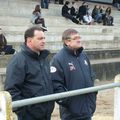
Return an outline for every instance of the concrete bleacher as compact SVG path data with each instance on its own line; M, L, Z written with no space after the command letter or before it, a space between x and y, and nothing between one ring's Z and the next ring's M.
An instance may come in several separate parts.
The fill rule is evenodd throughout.
M43 9L42 10L43 17L45 18L46 25L48 29L48 32L44 33L46 34L46 48L50 49L51 52L54 53L58 52L62 47L61 36L63 31L68 28L73 28L79 31L81 36L82 42L83 45L91 60L93 67L97 73L98 78L101 79L112 79L118 72L120 68L120 64L119 60L120 56L120 27L119 29L120 23L120 12L116 10L116 9L112 7L112 15L115 17L114 26L103 26L100 24L95 25L91 26L83 25L77 25L66 19L61 16L61 11L62 5L55 4L51 3L49 7L49 10ZM24 31L29 27L33 25L30 23L30 19L33 11L36 4L39 4L39 2L35 0L4 0L0 0L0 5L2 5L2 7L0 7L0 26L3 30L8 41L8 44L12 44L14 48L18 51L20 50L20 45L22 45L24 41ZM3 84L4 83L6 66L9 60L11 59L12 55L6 55L4 56L0 56L0 82L1 80ZM96 3L89 3L90 8L92 9ZM112 66L113 70L110 70ZM81 0L80 3L78 4L81 4Z

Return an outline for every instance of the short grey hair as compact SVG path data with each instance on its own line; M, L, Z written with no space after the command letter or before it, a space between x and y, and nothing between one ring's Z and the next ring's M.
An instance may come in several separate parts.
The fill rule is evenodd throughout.
M64 42L66 40L70 39L72 34L78 34L78 31L74 29L68 29L64 31L62 35L62 41Z

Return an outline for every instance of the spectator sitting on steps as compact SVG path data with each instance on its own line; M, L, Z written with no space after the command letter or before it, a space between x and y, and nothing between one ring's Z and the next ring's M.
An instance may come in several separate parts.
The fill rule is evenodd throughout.
M70 14L75 17L77 16L77 11L75 7L75 2L72 2L72 7L70 9Z
M7 45L7 41L3 33L1 27L0 29L0 55L9 54L14 54L15 52L15 51L12 47L12 45Z
M81 6L79 8L78 13L76 18L79 18L79 21L83 21L83 16L86 15L86 14L88 10L88 4L87 6L86 2L83 2Z
M79 24L79 21L69 13L70 9L69 6L70 2L68 1L67 0L62 8L62 16L69 19L73 22L77 24Z
M32 18L31 22L34 24L42 24L42 29L45 31L47 31L47 29L45 25L45 21L43 17L42 19L41 12L40 5L36 5L35 8L35 9L32 14Z
M111 17L111 7L108 7L106 10L104 15L103 16L103 25L112 26L113 26L113 23L114 19L112 15Z
M86 15L83 16L83 19L87 26L88 25L92 25L93 23L94 22L92 17L89 11L88 11Z

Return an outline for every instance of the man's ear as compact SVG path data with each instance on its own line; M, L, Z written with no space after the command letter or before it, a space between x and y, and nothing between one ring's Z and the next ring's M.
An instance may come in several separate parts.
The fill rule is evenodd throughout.
M32 39L33 38L29 37L27 39L27 43L31 43Z
M68 40L64 40L64 44L68 46L69 46L69 42L71 41Z

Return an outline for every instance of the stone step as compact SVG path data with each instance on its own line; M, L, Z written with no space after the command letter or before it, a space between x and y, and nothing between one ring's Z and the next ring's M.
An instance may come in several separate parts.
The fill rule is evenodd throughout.
M119 26L119 24L120 26L119 21L115 23L113 24L115 24L114 27L112 26L103 26L102 24L92 25L91 26L85 25L78 25L69 20L64 18L60 16L53 16L55 17L51 16L47 16L49 17L45 17L45 22L47 27L58 27L59 29L59 26L64 27L71 27L75 28L73 27L77 28L75 27L79 28L83 28L83 26L88 28L89 27L98 28L96 27L101 28L99 27L104 28L112 28L112 27L114 28L115 26L115 28ZM32 23L30 22L30 18L26 17L26 18L21 17L1 16L0 19L0 26L15 26L13 27L17 26L15 27L20 26L32 26Z
M100 28L101 27L96 28L92 26L86 26L82 25L81 27L77 26L74 27L75 30L76 28L77 32L78 30L80 34L83 33L95 34L108 33L113 33L111 34L115 33L112 31L115 29ZM18 33L22 34L21 33L23 34L25 30L29 28L29 26L1 26L2 30L3 28L4 34L11 34L9 33L14 34L12 33L16 34L20 34ZM47 27L48 31L46 32L55 33L61 33L62 35L63 31L65 31L67 29L71 29L71 27L69 26L61 27L63 26L56 27L58 26L53 27L55 26L51 26Z
M119 28L115 26L110 26L112 27L106 26L97 26L99 25L95 26L96 25L92 26L82 25L80 26L72 24L71 26L67 26L67 25L63 27L64 26L49 26L47 27L48 31L48 32L55 33L60 33L62 34L64 30L68 29L69 28L73 28L79 31L80 35L82 33L87 33L92 34L92 33L96 34L100 33L98 34L105 33L117 35L119 36L120 32L120 28ZM34 26L32 25L16 25L18 26L12 25L8 25L10 26L5 25L1 25L0 27L2 28L5 34L11 33L15 33L18 34L16 33L21 32L23 34L25 30L31 26Z
M117 49L97 49L85 50L89 58L89 59L93 60L97 60L95 59L100 60L101 60L115 58L116 59L117 58L119 57L120 59L120 49L119 48ZM92 63L97 64L95 62ZM113 59L111 59L113 60L115 60ZM111 60L111 62L112 62L112 61ZM97 63L98 63L98 62L97 61Z
M0 25L13 26L13 25L16 26L21 26L19 25L24 26L32 25L31 22L31 18L29 17L22 17L8 16L1 16L0 19ZM47 26L67 26L65 25L70 26L74 26L72 25L76 26L80 26L82 25L78 25L69 20L64 18L65 17L59 16L47 16L49 17L45 17L45 22Z
M115 49L113 48L119 49L120 47L120 41L119 40L115 41L103 41L105 40L101 41L97 41L96 40L92 41L82 41L82 45L83 45L85 49ZM50 49L52 52L56 52L61 49L63 45L62 46L62 42L47 42L46 44L46 48Z
M11 25L17 26L21 26L19 25L24 26L32 25L31 22L31 18L27 17L26 18L24 17L15 17L11 16L13 17L9 16L1 16L0 19L0 25L13 26ZM45 22L47 26L59 26L57 25L63 26L67 25L70 26L74 26L72 25L76 26L74 25L79 26L77 25L76 25L77 24L71 22L71 21L60 16L61 17L57 16L59 17L55 16L54 17L52 16L48 16L50 17L45 17Z
M119 33L120 28L116 27L117 26L113 26L109 27L111 26L106 26L92 25L91 26L87 25L80 25L82 26L72 24L71 26L67 26L67 25L63 27L63 26L60 25L56 26L52 25L54 26L50 25L52 26L48 26L48 32L62 32L67 29L70 28L72 28L77 29L81 34L81 32L84 33L88 33L86 32L91 33L117 33L117 32ZM1 27L5 33L12 32L24 32L27 28L31 27L28 25L17 25L19 26L12 25L6 26L8 25L1 25Z
M113 80L114 79L114 75L115 77L118 73L119 75L120 67L120 58L117 58L114 60L115 59L111 60L113 59L104 60L100 62L99 60L97 64L97 60L96 62L94 61L96 64L92 64L93 70L95 73L96 74L96 78L100 80ZM91 62L93 62L92 60Z
M89 33L80 33L81 39L81 41L113 41L114 39L114 35L106 33L99 34L93 33L95 34L91 33L93 34ZM5 34L6 38L8 42L23 42L24 40L24 34L22 33L18 34L14 33L8 33L10 34ZM59 33L49 32L44 34L46 34L46 42L61 42L62 33Z
M104 44L102 43L104 42L96 42L98 43L94 42L86 42L88 43L82 42L82 46L83 45L85 49L115 49L113 48L118 49L120 48L120 44L119 46L120 42L108 42ZM47 43L46 44L46 49L48 49L53 53L55 53L59 51L63 46L62 42L56 43L58 42L54 43L49 43L51 42ZM19 51L21 46L23 43L18 43L20 44L16 43L17 44L13 43L7 43L14 46L12 47L17 51Z
M3 16L8 16L6 15L12 16L16 16L27 17L31 17L33 11L36 5L40 3L38 2L33 2L27 3L29 2L23 2L22 4L18 2L16 4L15 2L11 4L6 3L4 6L4 3L2 8L0 8L0 15ZM51 4L49 5L49 9L42 9L42 15L46 16L50 15L55 16L60 16L61 14L61 10L62 6L61 5ZM28 5L29 3L29 7Z
M12 57L14 55L0 55L0 68L6 67L8 63ZM1 74L1 70L0 72Z
M6 68L0 68L0 91L3 91L4 89L4 84L6 76L5 73L6 75Z
M82 45L86 48L84 49L115 49L115 48L119 49L120 47L120 40L106 40L106 42L103 38L103 40L96 40L92 39L94 40L88 40L84 41L86 40L81 41ZM61 40L60 39L59 41L57 36L53 41L50 41L49 37L48 40L46 38L46 48L50 50L52 53L56 53L58 51L62 48L63 44ZM22 42L9 42L8 44L14 45L13 46L17 52L18 51L20 50L20 46L24 43Z

